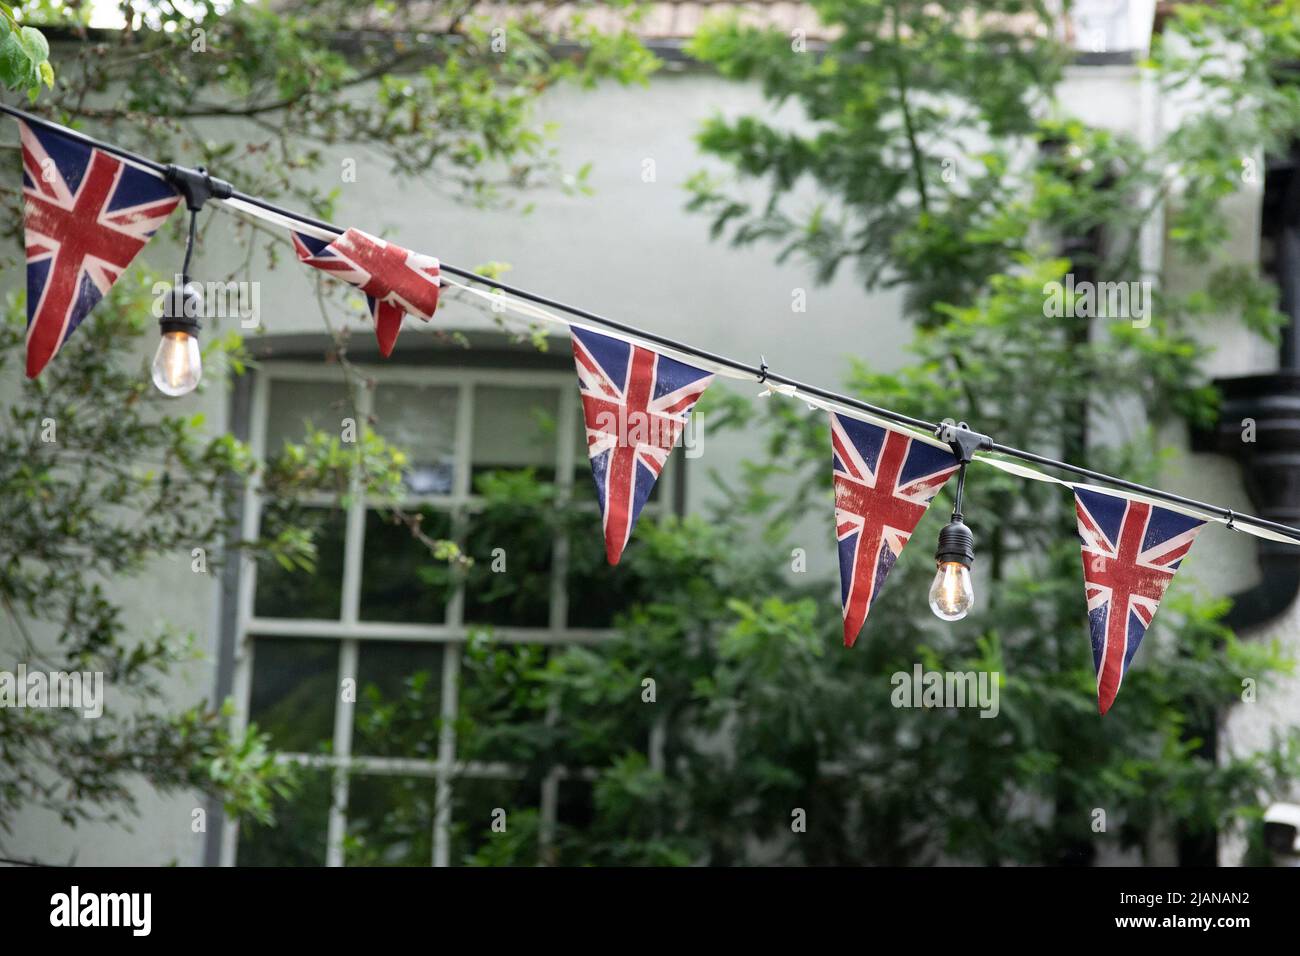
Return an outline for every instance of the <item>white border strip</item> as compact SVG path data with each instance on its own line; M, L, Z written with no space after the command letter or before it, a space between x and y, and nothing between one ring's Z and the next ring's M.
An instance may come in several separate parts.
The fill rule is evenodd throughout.
M1179 505L1150 497L1139 493L1112 487L1079 482L1071 482L1051 476L1022 464L984 455L977 455L974 460L979 461L1021 478L1061 485L1068 488L1086 490L1144 503L1209 522L1227 525L1229 520L1223 516L1192 507ZM1247 523L1233 523L1233 529L1261 538L1295 545L1299 543L1295 539L1269 529Z

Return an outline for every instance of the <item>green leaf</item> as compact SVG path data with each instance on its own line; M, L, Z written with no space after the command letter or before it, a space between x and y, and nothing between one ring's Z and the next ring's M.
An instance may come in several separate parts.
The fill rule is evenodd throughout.
M30 61L17 36L9 31L0 40L0 83L11 89L24 85L30 69Z
M41 32L32 26L23 26L20 33L22 45L32 63L38 65L49 60L49 47L48 42Z

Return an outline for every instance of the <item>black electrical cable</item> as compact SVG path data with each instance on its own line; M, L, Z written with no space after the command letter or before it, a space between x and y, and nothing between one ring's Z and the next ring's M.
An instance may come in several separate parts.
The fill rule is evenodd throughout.
M919 419L769 371L765 361L758 367L561 302L440 261L442 271L490 287L520 299L563 312L600 325L753 376L760 382L772 382L791 387L812 396L863 411L883 419L938 434L945 426ZM980 440L976 447L1135 492L1158 500L1215 514L1237 524L1246 523L1282 534L1300 544L1300 529L1105 474L1002 444L984 436L977 436ZM177 170L191 177L208 178L206 172L166 165L0 102L0 112L49 129L135 163L170 179ZM223 190L216 196L238 200L300 223L335 234L345 231L338 226L230 188L228 194Z
M197 235L197 210L191 211L185 252L181 271L182 281L182 287L189 283L190 273L190 268Z

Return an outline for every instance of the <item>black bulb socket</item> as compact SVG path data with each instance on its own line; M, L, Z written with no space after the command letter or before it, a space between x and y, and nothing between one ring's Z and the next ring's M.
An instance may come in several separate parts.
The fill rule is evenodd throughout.
M160 318L160 329L162 333L181 332L197 337L201 327L200 317L203 311L203 300L201 291L196 283L187 283L179 289L173 285L164 298L162 314Z
M969 568L973 562L975 556L973 535L969 527L965 525L960 515L954 515L950 523L943 528L939 535L936 556L937 563L957 562Z

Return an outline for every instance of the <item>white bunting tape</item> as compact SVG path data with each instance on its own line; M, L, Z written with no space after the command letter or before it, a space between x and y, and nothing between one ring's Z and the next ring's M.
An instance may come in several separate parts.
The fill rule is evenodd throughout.
M214 200L228 207L250 216L323 241L331 242L338 238L341 233L325 230L251 203L234 197Z
M489 303L497 310L503 309L517 316L569 329L579 328L628 342L733 380L753 381L752 374L625 333L579 319L562 317L538 305L500 291L488 291L443 275L441 282ZM1161 507L1209 522L1230 525L1227 517L1187 506L1182 506L1118 488L1066 481L1020 463L980 452L972 459L1024 479L1057 484L1069 488L1091 490ZM843 403L808 394L796 386L764 378L760 397L780 396L799 399L809 406L867 422L902 433L931 446L948 449L948 445L932 435ZM236 198L226 198L218 201L239 212L324 241L333 241L338 234ZM1260 538L1296 545L1300 543L1293 537L1251 524L1248 519L1237 518L1230 523L1232 528Z
M1108 486L1068 481L1049 475L1025 465L985 454L977 454L973 460L990 465L1009 474L1025 479L1057 484L1072 489L1081 489L1141 502L1209 522L1229 525L1227 517L1193 507L1180 505L1154 498L1135 492ZM1262 528L1236 518L1231 525L1233 529L1261 538L1295 545L1300 543L1293 538L1266 528Z

